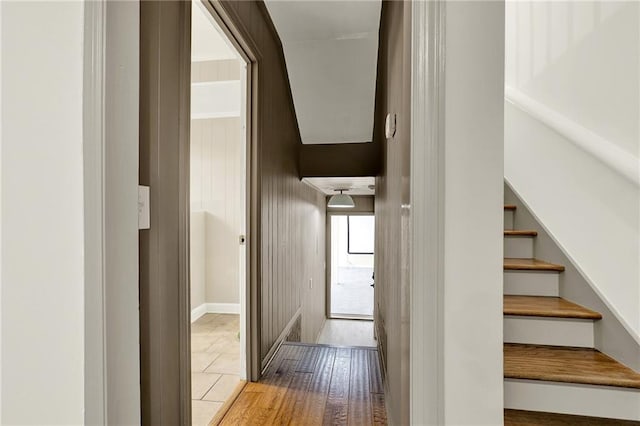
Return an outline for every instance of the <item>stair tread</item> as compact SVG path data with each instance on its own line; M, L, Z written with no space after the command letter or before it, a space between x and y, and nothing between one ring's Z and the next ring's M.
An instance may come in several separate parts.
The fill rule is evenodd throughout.
M535 380L619 387L640 389L640 374L625 366L604 354L594 349L537 345L504 343L504 378Z
M640 422L625 420L602 418L581 416L553 413L506 409L504 412L504 426L573 426L577 425L584 426L627 426L640 425Z
M601 314L569 301L560 297L544 296L534 296L504 295L504 315L566 318L587 319L597 320L602 318Z
M504 206L504 210L512 210L510 211L516 210L517 206L515 205L509 204L505 204Z
M504 230L504 236L536 236L538 235L537 231L533 230Z
M564 266L551 263L541 260L533 258L529 259L523 258L504 258L504 270L529 270L552 271L556 271L561 272L565 270Z

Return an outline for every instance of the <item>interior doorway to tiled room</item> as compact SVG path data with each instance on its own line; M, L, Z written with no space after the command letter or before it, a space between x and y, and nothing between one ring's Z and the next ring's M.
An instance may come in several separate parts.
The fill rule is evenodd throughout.
M190 243L191 352L192 426L209 425L246 379L246 334L244 292L246 284L246 164L246 64L215 21L210 10L200 1L192 1L190 171Z

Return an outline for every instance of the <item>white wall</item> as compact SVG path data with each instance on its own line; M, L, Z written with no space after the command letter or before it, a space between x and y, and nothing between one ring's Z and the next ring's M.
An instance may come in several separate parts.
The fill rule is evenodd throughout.
M504 2L446 2L446 59L444 173L444 304L444 422L449 425L497 425L503 422L502 308L503 132L503 82Z
M240 117L192 120L191 135L191 192L192 224L192 265L196 268L192 272L192 297L200 297L198 287L203 286L205 303L239 303L240 257L239 235L244 234L242 218L245 206L242 182L244 178L244 143ZM192 303L192 309L198 306ZM202 233L196 236L195 232Z
M372 142L376 80L376 68L381 1L342 1L339 8L331 2L314 1L296 2L266 1L266 5L282 42L302 143L309 144L358 142Z
M549 116L541 115L541 122L515 105L507 103L505 121L505 177L589 281L596 291L639 340L640 332L640 191L637 185L615 169L617 159L633 166L630 175L638 175L638 155L640 144L640 5L636 2L511 2L507 4L506 35L506 82L514 91L542 105L554 114L555 122L596 136L589 153L581 148L582 139L564 136L550 129Z
M637 157L640 146L640 19L640 2L592 1L578 2L570 1L548 2L524 1L509 1L506 10L506 83L570 119L582 125Z
M84 420L84 404L83 193L82 123L83 45L84 5L80 2L2 2L2 27L1 42L2 62L2 212L2 256L1 260L2 282L2 419L2 424L82 424Z

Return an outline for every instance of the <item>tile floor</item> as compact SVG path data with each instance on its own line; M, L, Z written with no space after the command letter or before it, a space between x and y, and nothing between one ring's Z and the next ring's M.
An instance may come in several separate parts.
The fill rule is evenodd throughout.
M239 315L231 314L205 314L192 324L191 339L192 400L192 426L207 426L225 401L231 394L240 381L240 347L238 335L239 329Z
M353 346L376 347L378 342L374 339L373 326L373 321L363 320L355 320L327 319L321 331L317 341L318 344L324 344L336 346Z

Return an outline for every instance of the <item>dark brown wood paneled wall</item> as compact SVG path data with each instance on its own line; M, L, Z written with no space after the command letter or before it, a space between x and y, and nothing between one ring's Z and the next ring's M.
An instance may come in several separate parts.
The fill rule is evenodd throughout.
M386 381L388 415L390 424L409 424L409 419L409 289L408 265L409 257L409 210L402 207L410 205L409 189L410 165L410 112L411 93L410 89L411 69L410 55L411 37L411 2L383 1L380 37L374 137L382 149L382 170L376 181L375 213L376 219L375 276L376 280L375 295L375 324ZM385 118L387 113L397 113L397 130L395 136L387 141L385 137Z
M281 43L262 1L221 1L222 6L241 33L242 37L258 51L258 143L259 149L261 230L260 253L260 354L263 362L299 310L302 312L303 340L309 341L315 337L324 317L323 309L314 309L316 303L323 308L324 268L324 246L317 248L317 244L324 244L325 202L324 196L301 182L299 176L298 159L300 140ZM323 290L316 302L311 304L303 302L309 299L309 293L319 289ZM313 289L309 284L309 278L313 279Z
M190 422L190 404L181 403L190 400L189 318L190 314L188 283L189 144L190 44L190 3L179 1L142 1L140 7L140 153L139 184L150 186L151 229L139 231L140 268L139 273L140 303L141 398L142 425L185 424Z

